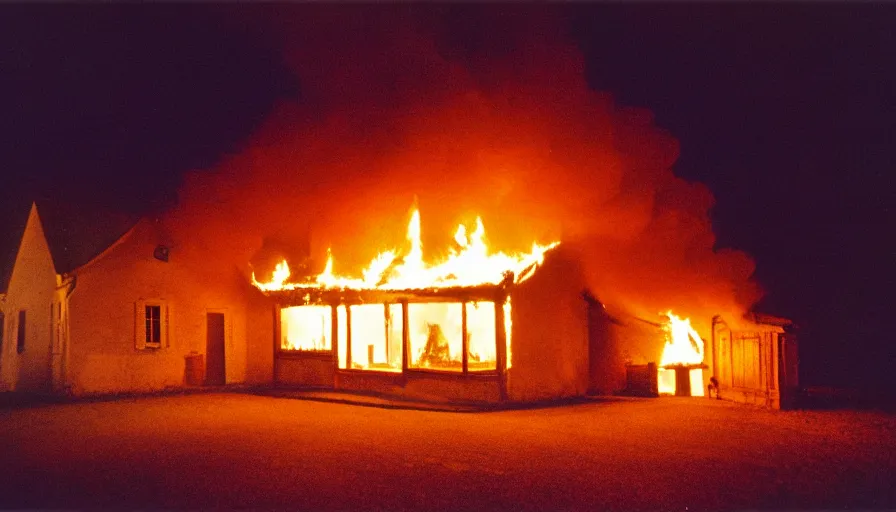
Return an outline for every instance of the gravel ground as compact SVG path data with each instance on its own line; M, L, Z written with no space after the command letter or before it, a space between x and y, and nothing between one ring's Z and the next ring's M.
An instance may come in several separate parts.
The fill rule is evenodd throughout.
M0 508L117 507L183 508L398 509L454 510L747 509L896 508L896 416L868 411L811 411L777 412L705 399L622 399L560 407L496 412L462 413L395 410L259 396L221 393L56 405L0 410Z

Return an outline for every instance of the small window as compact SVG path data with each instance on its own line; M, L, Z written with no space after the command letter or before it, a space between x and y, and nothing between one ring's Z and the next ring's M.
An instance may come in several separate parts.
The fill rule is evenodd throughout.
M153 347L157 348L161 346L161 306L157 305L145 305L145 343L147 347Z
M135 345L138 350L168 348L169 344L168 334L169 328L169 304L163 300L153 300L151 301L140 301L136 302L135 321Z
M26 316L26 311L23 310L19 311L17 331L17 352L20 354L25 351L25 338Z

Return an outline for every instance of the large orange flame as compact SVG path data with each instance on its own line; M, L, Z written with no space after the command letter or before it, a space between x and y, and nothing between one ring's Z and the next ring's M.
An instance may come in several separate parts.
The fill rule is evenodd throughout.
M681 318L670 311L665 314L669 319L664 328L667 334L664 348L661 358L658 378L659 394L676 394L676 386L674 371L662 368L677 365L699 365L703 363L704 357L704 342L692 326L689 318ZM691 396L703 396L703 386L702 369L698 368L690 369Z
M661 359L660 366L680 364L689 365L702 364L704 357L704 344L700 336L692 326L689 318L681 318L671 312L667 313L669 321L664 328L668 334Z
M446 261L433 265L428 265L424 262L421 238L421 222L419 209L413 208L407 231L408 250L401 258L396 250L389 250L379 253L362 272L362 278L338 276L333 273L333 258L328 249L328 258L324 271L311 282L299 283L288 282L290 272L286 260L278 263L270 281L258 282L253 271L252 281L255 286L264 291L291 290L299 288L339 288L362 289L417 289L499 284L506 278L508 271L514 275L514 282L518 283L528 278L543 261L545 253L560 244L556 241L545 245L534 243L530 252L509 255L502 252L491 253L485 241L485 229L481 218L477 217L475 229L469 235L465 226L459 225L454 236L456 247L452 248Z

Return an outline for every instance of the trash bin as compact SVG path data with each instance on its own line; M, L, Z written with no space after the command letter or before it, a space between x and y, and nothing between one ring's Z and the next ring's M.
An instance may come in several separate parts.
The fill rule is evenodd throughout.
M200 386L203 384L205 377L204 355L194 351L185 356L185 379L186 385L193 386Z

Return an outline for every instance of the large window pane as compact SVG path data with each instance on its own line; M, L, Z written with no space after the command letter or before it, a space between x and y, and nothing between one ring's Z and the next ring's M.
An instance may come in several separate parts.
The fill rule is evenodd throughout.
M413 368L425 368L443 370L462 371L462 303L430 303L428 304L408 304L410 348L409 366Z
M403 340L402 335L403 331L402 308L402 304L389 304L388 309L387 326L388 360L390 367L400 371L402 366L402 350Z
M328 306L299 306L281 309L281 349L288 350L304 350L319 351L332 350L332 308Z
M401 371L402 365L401 347L402 343L402 329L401 304L393 304L385 306L381 304L351 306L351 333L352 341L351 354L352 368L385 371Z
M496 370L496 325L495 304L492 302L466 303L467 313L468 360L468 367L469 371L482 370Z

